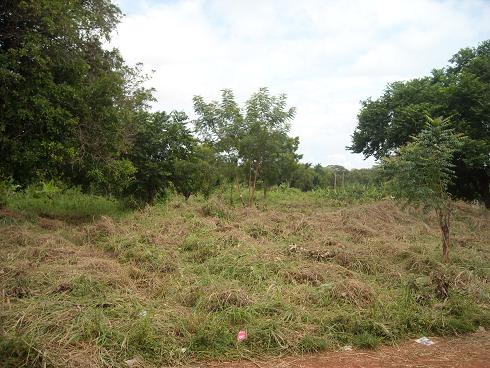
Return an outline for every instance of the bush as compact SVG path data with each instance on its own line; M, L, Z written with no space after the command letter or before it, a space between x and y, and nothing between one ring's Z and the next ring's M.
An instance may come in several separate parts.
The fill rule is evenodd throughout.
M8 196L9 207L15 210L22 211L37 215L52 217L75 218L79 219L97 217L103 215L109 215L114 216L119 214L123 211L123 207L120 202L114 199L100 196L82 193L79 188L66 188L61 184L50 181L29 186L24 192L15 192Z
M11 180L1 180L0 178L0 209L7 206L8 199L9 193L11 189L13 186Z
M380 186L356 184L352 184L347 186L339 188L336 190L330 188L320 189L316 189L313 193L318 197L331 199L350 204L357 203L364 203L379 200L386 196L386 192L384 188Z
M7 204L7 192L4 187L2 183L0 183L0 209L6 206Z

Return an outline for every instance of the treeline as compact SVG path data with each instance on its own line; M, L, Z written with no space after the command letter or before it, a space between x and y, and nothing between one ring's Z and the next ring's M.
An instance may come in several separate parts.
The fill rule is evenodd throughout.
M143 87L146 77L139 66L129 67L116 49L109 50L105 47L122 16L121 11L109 0L91 0L81 1L47 0L28 1L6 0L0 4L0 181L24 188L35 183L57 181L87 192L124 198L134 204L151 203L170 190L189 196L198 193L208 196L216 188L225 186L230 189L230 200L252 205L259 189L266 195L269 188L281 185L306 191L317 188L340 188L353 184L376 184L382 180L377 169L347 170L342 167L304 164L298 151L299 139L289 135L295 108L287 106L286 95L271 95L267 88L259 89L240 107L231 90L223 90L219 101L207 101L196 95L193 100L196 119L191 122L185 112L152 112L153 90ZM363 102L350 150L380 159L394 152L422 129L426 115L449 117L457 133L466 135L465 146L456 153L453 164L457 175L450 192L457 197L483 200L490 206L489 183L490 121L490 42L486 41L474 49L464 49L454 56L449 67L434 71L429 77L390 84L381 98Z
M184 112L151 112L149 107L153 99L152 90L142 87L145 80L138 67L132 68L125 64L118 51L103 48L123 15L109 0L92 0L80 2L67 2L63 0L23 1L10 0L2 3L0 11L0 76L3 87L0 91L0 167L1 179L23 187L40 182L56 181L81 188L87 192L127 198L134 203L152 202L171 188L187 197L198 192L208 197L216 187L229 186L231 198L252 204L258 187L266 193L268 188L281 184L307 190L320 187L338 187L353 182L369 182L368 172L301 164L298 151L299 138L289 136L290 123L295 114L295 109L287 106L286 95L272 96L265 87L252 95L243 107L237 105L232 90L223 90L221 101L206 102L201 96L194 97L194 108L198 118L191 122Z
M345 188L346 186L361 185L367 186L380 185L383 180L380 172L377 168L363 169L354 169L348 170L342 166L336 165L321 166L320 164L313 166L307 163L305 164L299 164L297 168L293 173L292 177L291 186L305 191L330 188L335 190Z

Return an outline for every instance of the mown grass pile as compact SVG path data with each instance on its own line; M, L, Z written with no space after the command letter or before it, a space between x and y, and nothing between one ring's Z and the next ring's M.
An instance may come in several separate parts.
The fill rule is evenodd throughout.
M120 217L101 216L92 221L74 223L42 216L32 219L11 210L4 210L0 215L7 218L0 227L0 360L7 366L125 367L125 360L134 359L146 367L183 363L206 359L231 359L268 354L313 352L346 345L370 348L414 336L465 333L490 324L490 245L490 214L481 208L458 202L454 218L452 259L447 265L441 262L440 239L436 219L413 209L401 209L389 199L339 207L339 201L317 193L305 194L278 191L254 208L232 207L216 196L207 201L192 197L188 202L173 197L166 205L158 205ZM248 340L238 344L235 336L239 330L247 330Z

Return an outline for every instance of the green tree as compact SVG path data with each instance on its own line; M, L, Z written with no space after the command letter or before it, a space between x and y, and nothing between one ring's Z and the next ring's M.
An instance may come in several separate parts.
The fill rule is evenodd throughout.
M295 109L286 107L286 95L271 96L267 88L261 88L258 92L252 95L245 105L244 131L239 144L239 152L245 166L249 168L249 207L254 203L257 180L262 175L267 177L267 170L273 170L274 165L278 159L285 157L280 154L282 148L288 147L288 134L290 127L289 121L295 116Z
M240 140L243 135L243 114L235 99L233 92L228 89L222 90L221 101L212 101L208 103L200 96L193 96L194 109L199 118L193 121L195 130L204 142L212 146L221 157L224 163L226 175L231 185L230 201L233 202L233 189L235 184L239 195L243 203L240 185L241 177L241 170L239 169L240 157L238 149Z
M453 159L462 142L461 136L455 133L454 129L450 127L448 121L441 118L431 119L430 118L424 129L407 144L403 146L392 156L383 159L382 168L391 177L390 185L395 197L416 206L421 206L426 210L434 210L437 215L441 232L443 256L446 261L449 257L450 241L450 221L452 208L449 187L454 178Z
M169 114L162 112L146 113L146 118L139 127L134 137L133 147L127 157L136 167L135 179L129 188L128 193L148 203L153 203L158 194L163 194L172 183L172 179L175 175L177 162L188 159L192 156L195 144L195 140L186 125L187 117L183 112L173 112Z
M314 188L327 188L331 186L333 181L333 174L330 169L324 167L323 168L321 164L318 164L313 167L314 175L313 180L313 184Z
M335 191L338 187L344 187L345 185L345 177L347 172L348 174L348 170L344 167L340 165L328 165L327 167L332 174L333 178L333 180L332 185Z
M235 176L238 189L240 191L239 180L240 166L247 169L249 195L248 202L250 206L254 203L257 180L261 177L265 183L270 182L274 175L272 171L281 159L287 161L297 157L294 152L297 148L296 141L291 141L287 134L290 128L289 124L295 113L295 108L286 108L286 95L271 96L267 88L262 88L245 102L245 106L242 110L235 101L232 91L223 89L221 102L214 101L206 104L201 96L194 96L194 108L199 117L194 122L196 130L205 141L211 143L235 168Z
M13 178L18 183L25 185L38 180L61 179L65 181L89 187L94 177L113 174L120 175L122 169L127 168L125 176L130 177L135 169L122 160L122 153L129 150L133 128L137 123L139 111L144 110L151 95L150 91L141 87L142 78L138 68L130 68L125 65L117 50L107 50L103 47L122 16L120 10L108 0L67 1L63 0L47 0L29 1L7 0L0 3L0 124L0 173ZM103 182L112 181L107 177Z
M183 195L187 199L193 194L201 193L206 198L208 198L219 181L219 166L214 149L206 144L197 144L193 150L193 154L186 159L180 159L175 162L175 169L172 178L172 182L177 192Z
M285 183L291 183L295 171L298 165L298 160L300 160L302 155L297 154L299 143L299 137L290 137L285 134L276 134L271 137L270 147L267 155L266 155L262 165L262 184L265 198L269 188L275 185L279 185Z
M378 184L382 180L379 176L377 168L367 168L363 169L355 169L349 170L346 174L345 180L347 185L354 184L369 185Z
M293 173L291 184L292 187L297 188L305 192L314 189L315 183L315 170L312 168L310 163L299 163Z
M457 133L462 133L467 137L458 151L454 153L454 164L455 178L448 190L457 197L483 200L488 209L490 206L490 55L490 39L475 48L461 49L450 61L450 65L445 68L433 70L430 76L411 80L406 82L396 82L389 84L383 95L376 100L368 99L363 101L358 117L358 124L352 136L352 145L348 148L354 152L381 159L409 141L411 136L420 132L423 128L424 115L437 116L450 116L454 122L453 127Z

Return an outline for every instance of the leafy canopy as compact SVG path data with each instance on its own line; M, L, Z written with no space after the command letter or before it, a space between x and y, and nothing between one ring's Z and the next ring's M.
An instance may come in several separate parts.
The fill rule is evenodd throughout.
M166 188L170 187L176 171L178 162L191 159L195 149L195 139L187 127L187 116L181 112L173 112L169 114L163 112L147 113L144 122L139 126L134 138L133 148L127 156L136 168L135 178L128 190L128 194L133 195L149 203L153 202L158 194L163 194Z
M426 210L444 208L450 198L448 189L454 178L454 166L452 162L455 153L461 145L462 137L454 132L454 128L451 128L447 119L437 118L433 119L429 118L425 128L408 143L400 148L395 155L383 159L382 169L391 177L390 186L395 196L409 203L423 206Z
M466 48L461 50L451 58L450 63L446 68L433 70L430 76L407 81L389 83L382 96L374 100L369 98L363 101L358 117L358 123L352 137L351 151L380 159L392 153L401 146L409 142L411 136L415 135L424 129L424 116L448 116L452 118L454 131L465 135L466 139L455 153L453 159L455 178L449 190L453 195L469 199L481 199L490 207L490 82L490 39L475 48Z
M227 161L235 166L248 169L251 185L254 186L260 176L266 185L275 184L286 176L283 172L291 169L300 157L296 153L299 142L297 138L289 137L290 121L295 117L295 108L287 108L287 99L285 95L272 96L266 88L262 88L248 99L243 108L239 107L231 90L222 90L221 101L214 101L206 103L201 96L194 96L194 107L198 117L194 122L196 131L203 140L213 146Z
M98 182L117 181L110 177L101 180L100 175L121 175L130 178L134 172L130 162L122 161L122 154L131 148L131 137L141 112L146 109L152 93L140 85L144 79L137 68L131 68L126 65L117 50L108 50L102 46L110 37L121 17L121 11L108 0L67 1L63 0L43 0L29 1L7 0L0 3L0 122L0 173L24 185L40 180L60 179L70 183L87 187L96 182L93 177L99 177ZM121 180L122 185L126 185L128 180Z

